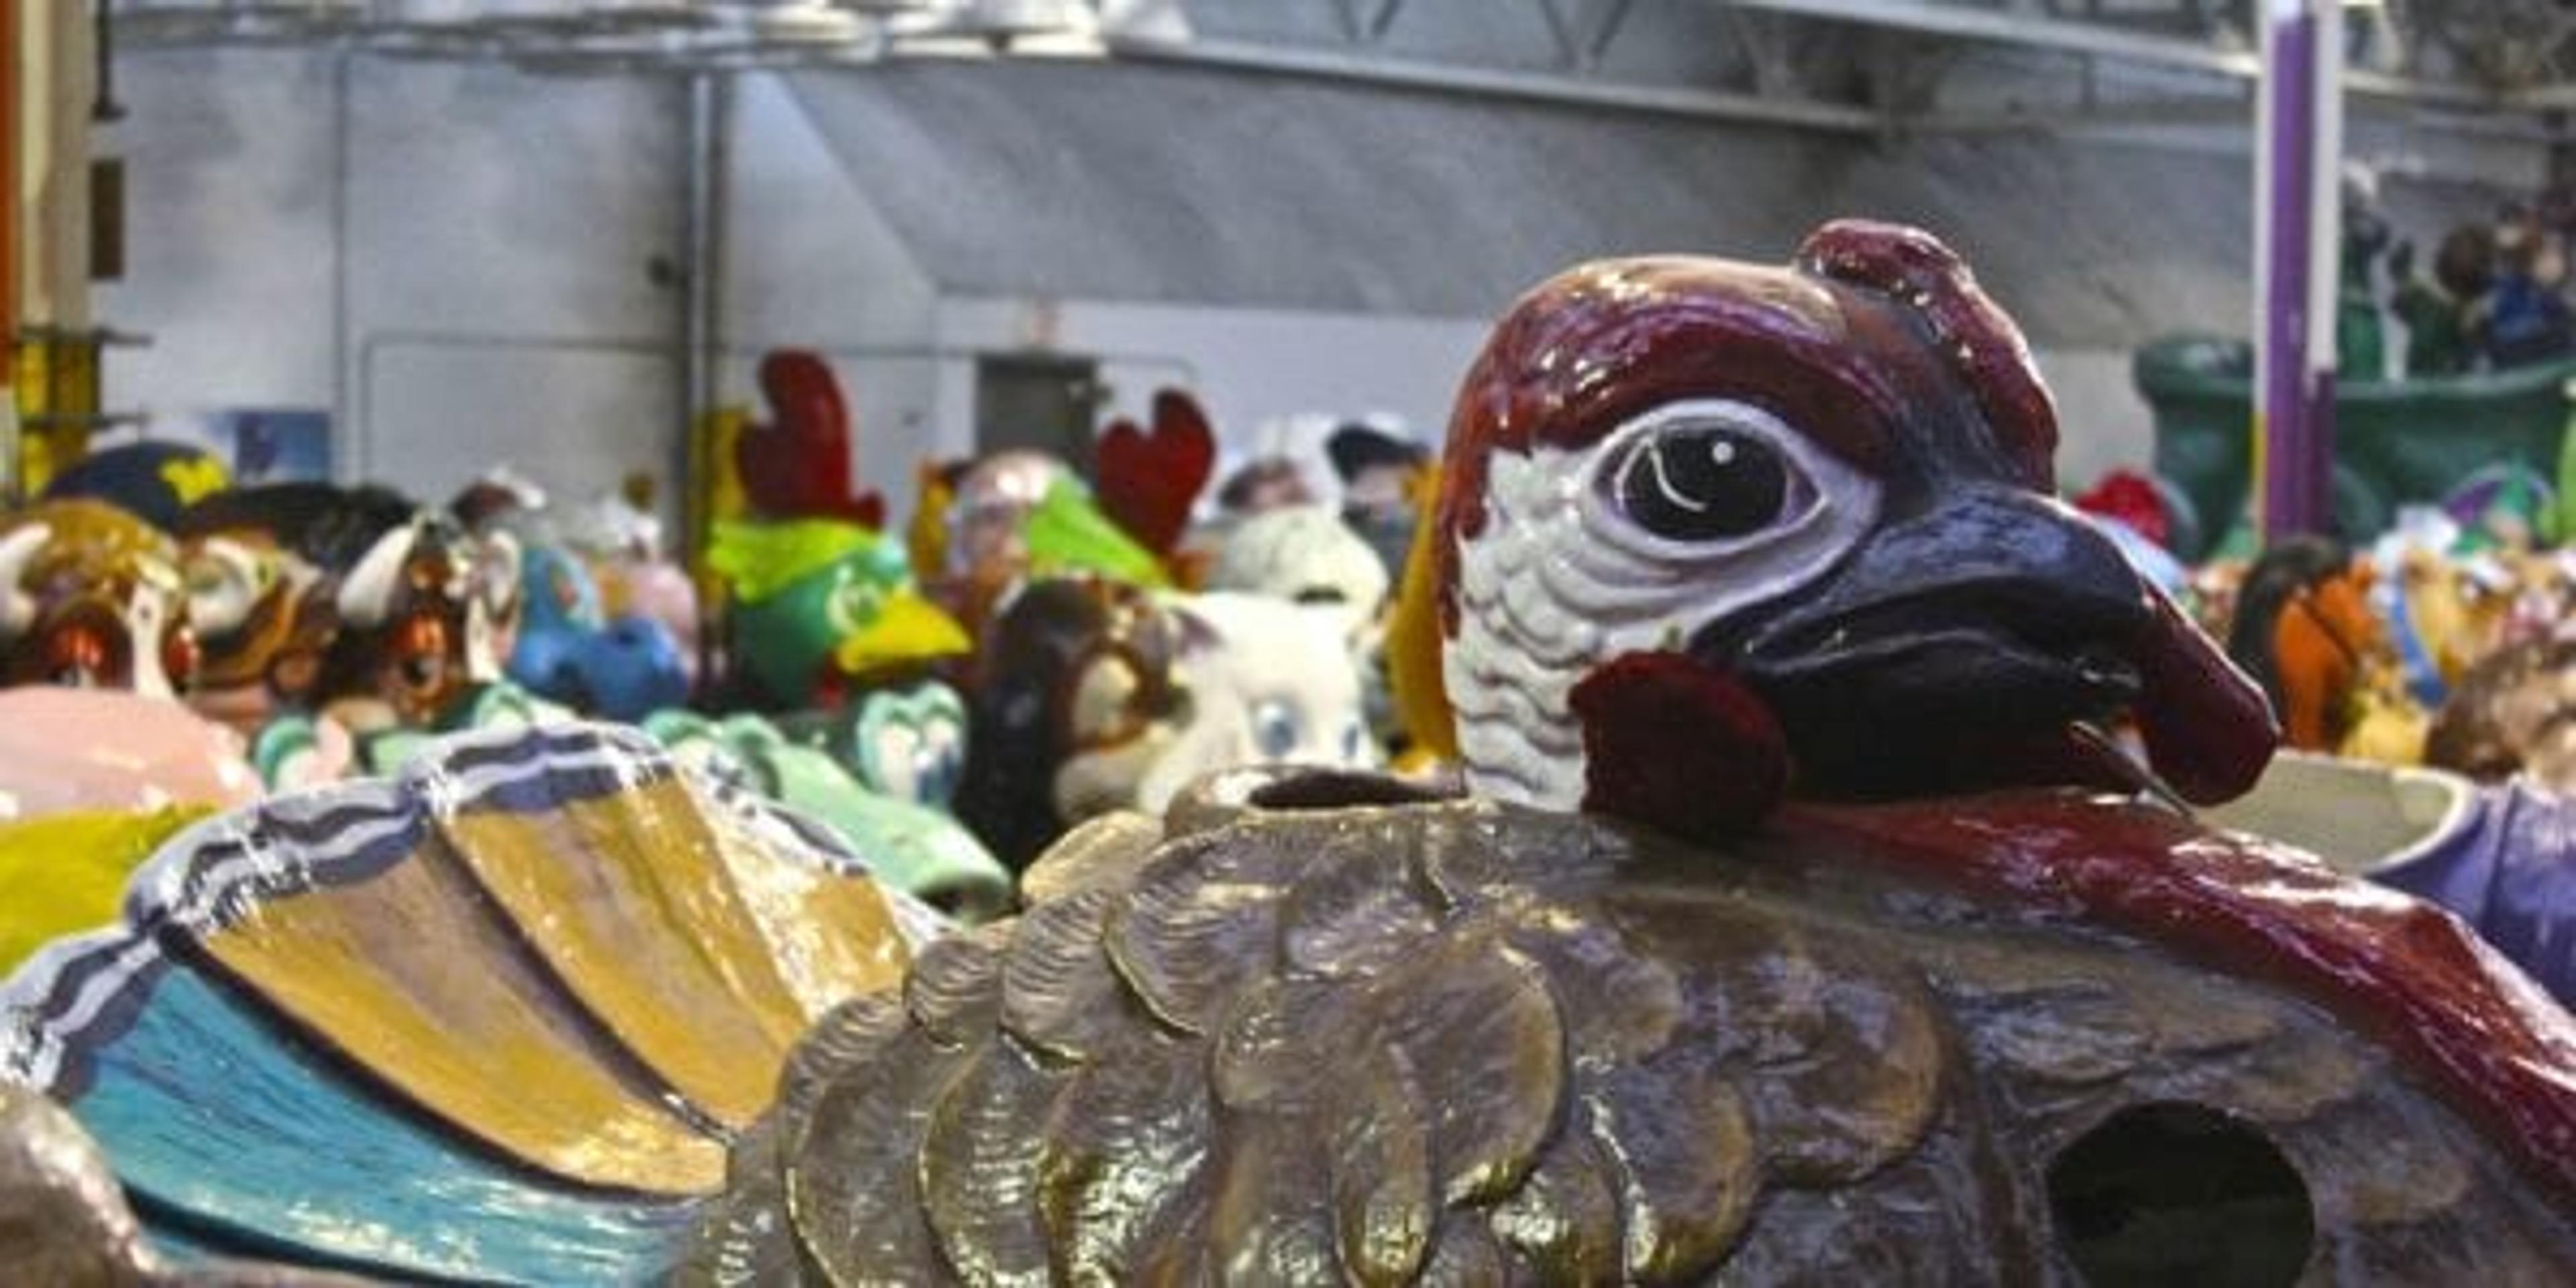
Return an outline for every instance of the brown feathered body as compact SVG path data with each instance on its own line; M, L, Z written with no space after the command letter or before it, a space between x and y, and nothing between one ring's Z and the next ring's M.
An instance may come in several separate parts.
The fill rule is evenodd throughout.
M1467 800L1352 805L1377 791L1348 781L1238 776L1205 784L1158 825L1130 813L1088 824L1033 871L1029 914L934 944L903 987L833 1014L792 1059L776 1108L735 1151L729 1196L705 1229L692 1274L723 1282L932 1283L2075 1282L2065 1161L2087 1135L2142 1107L2194 1106L2265 1141L2296 1173L2314 1223L2312 1282L2562 1283L2576 1268L2569 1218L2475 1114L2312 995L2235 976L2037 897L1982 897L1792 826L1707 851L1607 820Z

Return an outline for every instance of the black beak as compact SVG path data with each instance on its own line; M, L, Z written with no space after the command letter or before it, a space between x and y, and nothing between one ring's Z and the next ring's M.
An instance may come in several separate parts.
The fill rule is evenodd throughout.
M1970 485L1866 538L1835 574L1756 622L1723 622L1691 643L1694 657L1740 677L1773 707L1787 732L1803 792L1867 796L2038 782L2127 787L2140 778L2134 768L2109 762L2100 737L2075 737L2074 729L2135 714L2156 748L2156 717L2210 726L2162 744L2181 751L2179 765L2176 786L2194 800L2221 799L2244 789L2267 757L2274 735L2262 698L2088 520L2051 498L2017 490Z

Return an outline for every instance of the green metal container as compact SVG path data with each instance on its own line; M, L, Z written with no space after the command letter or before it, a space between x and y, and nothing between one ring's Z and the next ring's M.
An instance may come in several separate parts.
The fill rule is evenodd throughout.
M2569 383L2576 375L2576 361L2485 374L2388 382L2339 381L2336 396L2335 514L2345 536L2366 541L2387 529L2401 504L2435 501L2481 466L2507 461L2525 464L2545 477L2557 477L2571 410ZM2192 501L2209 542L2217 543L2247 509L2254 381L2251 345L2237 341L2187 337L2159 341L2139 349L2133 363L2134 382L2153 410L2156 436L2155 467ZM2176 551L2189 560L2207 551Z

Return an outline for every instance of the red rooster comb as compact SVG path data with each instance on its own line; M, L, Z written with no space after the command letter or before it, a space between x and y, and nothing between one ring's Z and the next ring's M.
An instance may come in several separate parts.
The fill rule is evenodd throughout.
M838 381L822 356L808 350L777 350L764 356L757 377L774 419L769 424L751 426L736 443L736 465L755 512L769 518L831 518L881 530L886 508L880 493L853 493L851 420Z
M1097 491L1101 508L1131 536L1157 555L1169 555L1180 543L1196 501L1212 475L1217 447L1207 418L1195 399L1176 389L1162 389L1154 396L1150 434L1125 417L1113 422L1097 444Z

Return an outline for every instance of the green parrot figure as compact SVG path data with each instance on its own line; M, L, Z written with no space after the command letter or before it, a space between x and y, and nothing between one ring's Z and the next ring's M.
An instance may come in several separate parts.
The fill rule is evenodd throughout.
M727 583L732 599L731 633L733 664L747 687L772 708L796 709L815 705L819 696L845 693L885 676L914 673L971 650L964 627L918 592L902 544L862 525L826 519L718 523L708 554L708 565Z
M1059 479L1027 517L1025 532L1032 577L1094 575L1149 589L1162 589L1170 583L1161 562L1103 512L1094 496L1076 480Z

